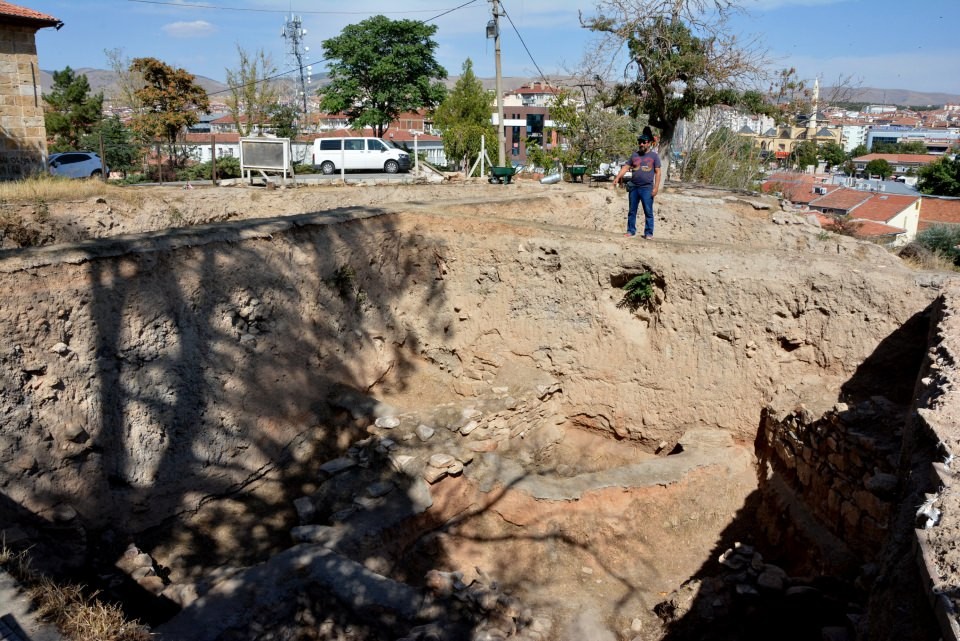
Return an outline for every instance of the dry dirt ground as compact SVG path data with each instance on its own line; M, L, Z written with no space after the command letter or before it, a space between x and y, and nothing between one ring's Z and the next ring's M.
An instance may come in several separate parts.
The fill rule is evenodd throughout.
M471 578L492 567L520 591L526 580L551 589L523 597L537 607L559 602L596 603L596 616L626 639L631 632L641 639L662 638L651 606L699 569L757 481L749 460L761 402L797 403L823 410L837 401L836 391L875 344L928 304L942 275L913 273L882 248L823 232L798 216L783 213L774 199L675 185L658 196L656 239L624 239L626 195L608 184L490 184L480 181L425 185L356 185L268 189L250 186L123 188L75 201L0 203L0 220L7 221L0 244L8 270L66 255L92 240L222 223L321 213L335 220L399 213L406 220L398 225L411 234L432 226L442 231L446 246L430 268L440 278L470 269L475 278L462 277L456 312L466 325L481 300L492 306L509 302L486 296L487 281L530 289L517 274L551 278L551 288L580 276L561 269L561 260L610 265L610 270L651 266L670 281L674 315L615 312L617 300L583 299L582 316L602 316L599 336L578 342L542 324L553 311L549 295L536 300L527 323L511 325L517 346L507 359L569 374L563 416L570 434L550 454L583 472L653 457L659 447L670 451L689 426L711 427L730 433L732 446L723 483L701 469L666 489L655 487L630 493L601 492L581 500L577 508L527 529L506 560L498 538L524 528L536 509L522 495L445 533L448 559ZM414 375L401 386L376 372L369 384L385 402L413 413L471 394L435 369ZM193 518L221 550L241 554L256 530L255 519L227 527L201 508ZM472 489L441 484L434 500L455 516ZM533 379L520 365L499 369L499 385L517 389ZM642 387L641 402L627 405L615 385ZM537 540L559 526L568 538L546 550ZM609 622L611 603L624 606L641 582L643 595ZM461 352L479 351L496 329L487 328ZM645 364L628 374L603 368L632 360ZM286 499L284 491L264 482L260 498ZM623 523L656 523L639 540ZM156 556L177 557L176 542L150 550ZM576 343L572 358L585 362L563 362L562 340ZM624 337L631 341L614 357L607 341ZM627 573L619 571L642 557L657 559ZM732 345L739 351L727 361L710 361ZM46 248L38 252L16 252L23 241ZM577 625L576 612L567 612L565 625ZM552 638L577 638L569 628ZM527 256L507 266L503 256ZM617 449L612 435L631 443ZM691 335L704 346L690 349ZM234 509L224 501L211 509ZM555 345L538 351L537 341ZM557 304L576 308L577 300ZM237 505L238 521L246 507Z

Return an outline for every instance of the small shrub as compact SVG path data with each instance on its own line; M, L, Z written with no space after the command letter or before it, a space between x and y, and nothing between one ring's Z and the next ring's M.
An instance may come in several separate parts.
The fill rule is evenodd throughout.
M622 288L624 291L624 295L617 307L623 308L625 307L635 311L642 305L648 306L652 304L655 294L654 287L654 275L650 272L645 272L630 279Z
M919 245L952 260L955 264L960 265L960 250L958 246L960 242L960 225L935 225L917 234L915 242Z
M34 212L37 222L42 223L48 222L50 218L49 206L43 198L37 197L35 201Z
M332 276L324 281L338 293L342 300L347 301L354 295L355 271L348 264L337 268Z

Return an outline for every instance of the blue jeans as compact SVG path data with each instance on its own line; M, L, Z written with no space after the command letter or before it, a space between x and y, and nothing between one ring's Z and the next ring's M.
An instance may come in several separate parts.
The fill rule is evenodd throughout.
M652 236L654 232L654 223L652 185L645 186L635 187L628 192L628 200L629 206L627 224L627 232L630 234L637 234L636 222L638 207L642 203L645 219L644 236Z

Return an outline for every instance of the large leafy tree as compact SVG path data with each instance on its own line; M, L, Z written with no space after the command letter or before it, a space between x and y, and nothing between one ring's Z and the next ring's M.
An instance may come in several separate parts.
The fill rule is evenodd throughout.
M792 165L802 170L806 167L811 166L816 166L818 162L818 149L816 143L812 141L806 140L798 143L791 152L790 159Z
M239 134L244 137L256 131L262 136L264 125L269 122L271 109L277 103L278 89L268 81L276 72L276 68L271 59L262 49L251 55L238 45L239 67L235 69L226 69L226 82L229 92L226 102L228 110L237 125Z
M919 176L917 186L921 192L932 195L960 197L960 156L943 157L919 170Z
M453 89L436 109L434 116L434 124L442 133L445 154L450 165L460 168L478 155L481 148L481 138L485 137L491 147L495 144L497 133L491 122L491 107L492 97L483 87L481 82L474 74L472 60L468 58L463 64L462 72Z
M209 101L206 91L195 82L195 76L182 69L172 67L152 57L133 59L130 70L142 74L144 85L135 92L135 99L143 105L141 111L132 118L132 128L145 138L164 140L173 147L184 129L198 122L200 113L206 112L209 108Z
M89 133L102 120L103 93L91 95L91 89L86 75L77 75L68 65L63 71L53 71L53 85L50 94L43 94L43 98L50 109L45 114L45 125L47 133L54 137L50 147L52 151L78 150L81 137Z
M829 167L841 166L849 157L841 145L835 142L826 142L820 148L820 157L822 157Z
M756 53L743 45L727 29L727 17L739 6L732 0L598 0L597 15L581 20L585 27L626 45L630 60L625 70L624 80L615 87L612 103L627 109L633 115L647 114L650 125L659 130L661 155L666 159L679 122L704 107L720 104L733 104L740 99L739 88L761 74L761 61Z
M893 169L888 161L882 158L880 159L875 159L868 162L865 167L865 170L868 176L879 175L883 180L893 174Z
M431 109L441 103L447 91L441 81L448 73L433 57L438 44L431 38L438 27L413 20L394 20L378 15L345 28L340 35L322 42L324 55L327 60L330 83L317 92L321 97L320 109L332 113L344 112L354 128L373 127L377 136L381 136L400 113L424 108Z

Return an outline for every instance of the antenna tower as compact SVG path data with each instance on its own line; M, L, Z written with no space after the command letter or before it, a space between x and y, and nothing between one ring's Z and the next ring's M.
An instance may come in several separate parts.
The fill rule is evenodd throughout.
M312 80L312 66L308 65L309 55L309 47L304 45L304 37L307 33L306 29L302 28L302 22L301 17L291 13L285 22L281 35L286 42L286 55L289 61L295 68L297 72L296 104L301 110L301 130L307 121L308 105L308 90Z

